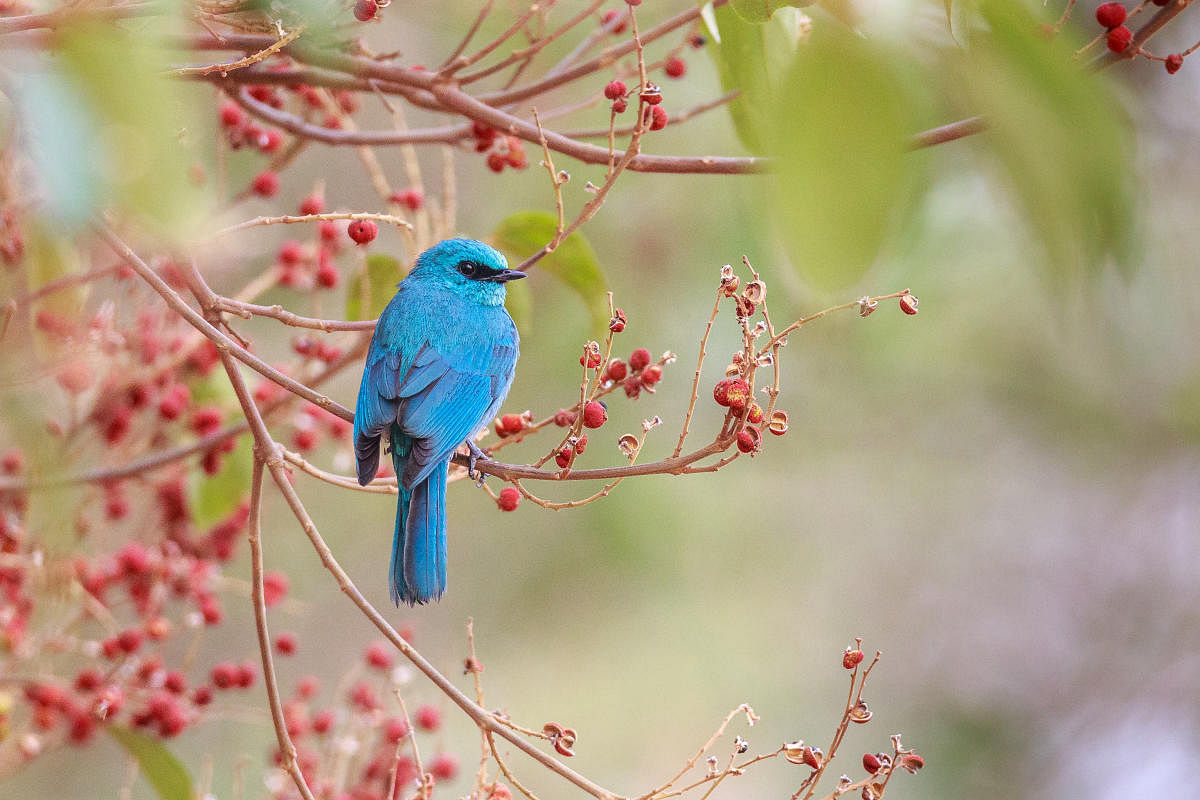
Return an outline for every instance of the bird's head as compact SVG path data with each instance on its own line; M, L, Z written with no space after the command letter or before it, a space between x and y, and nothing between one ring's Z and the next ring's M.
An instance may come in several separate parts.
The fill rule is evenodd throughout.
M524 272L509 269L505 256L493 248L479 241L468 239L450 239L438 243L420 255L407 280L426 281L444 286L467 299L485 305L503 305L505 298L507 281L526 277Z

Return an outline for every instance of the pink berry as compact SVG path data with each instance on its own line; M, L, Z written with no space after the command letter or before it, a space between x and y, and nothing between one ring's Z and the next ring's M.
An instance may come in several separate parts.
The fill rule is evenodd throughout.
M435 778L441 780L451 780L457 775L459 764L458 760L452 753L441 753L435 757L431 765L430 770Z
M673 56L668 58L664 67L664 71L667 76L673 78L679 78L684 76L687 68L686 63L683 59L676 56Z
M638 348L633 351L630 356L628 362L630 369L636 372L642 370L650 363L651 357L649 350L642 348Z
M604 13L601 19L601 24L606 27L613 25L609 29L611 33L618 34L625 32L627 30L628 22L627 18L617 9L610 9ZM619 23L615 22L619 17L622 19Z
M352 220L347 228L347 233L352 240L359 245L365 245L372 241L377 236L378 230L377 224L371 220Z
M315 275L316 284L323 288L332 289L337 287L340 281L340 273L336 265L327 261L319 267Z
M267 198L273 197L279 191L280 183L278 175L274 171L266 170L257 175L252 184L252 188L255 193L262 197Z
M304 198L299 207L299 213L302 215L312 215L321 214L324 209L324 200L323 196L317 193L313 193Z
M388 645L384 642L374 642L366 648L364 655L364 660L368 665L377 669L384 670L390 669L393 665L393 658L392 653Z
M1165 68L1168 74L1175 74L1182 67L1184 59L1182 55L1183 54L1175 53L1167 56L1164 61Z
M607 84L604 90L604 96L610 100L616 100L624 97L627 92L627 87L622 81L614 80Z
M278 151L282 145L283 141L283 135L278 129L269 129L258 139L258 145L261 152L268 154L272 154Z
M240 126L243 122L245 118L245 114L241 107L231 101L227 101L221 105L219 112L219 116L222 126L229 128L235 128Z
M498 505L501 510L507 512L514 511L518 506L521 500L520 492L514 487L506 487L499 492Z
M281 633L276 638L275 646L278 652L283 655L291 655L295 653L298 647L297 638L294 634L288 633Z
M431 705L423 705L417 709L415 717L417 726L426 731L434 731L439 728L441 720L441 713L437 708Z

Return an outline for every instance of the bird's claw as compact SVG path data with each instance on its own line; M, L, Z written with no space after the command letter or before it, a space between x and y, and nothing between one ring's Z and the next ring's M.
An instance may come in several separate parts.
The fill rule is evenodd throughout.
M489 456L472 441L468 440L467 444L469 452L468 459L468 477L472 480L477 481L481 486L485 477L483 473L476 474L476 464L478 460L489 460Z

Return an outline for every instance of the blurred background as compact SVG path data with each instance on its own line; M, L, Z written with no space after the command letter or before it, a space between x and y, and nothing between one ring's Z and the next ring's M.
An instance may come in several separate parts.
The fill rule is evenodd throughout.
M610 402L610 424L593 439L583 466L618 464L616 438L656 414L666 423L649 435L646 459L671 453L721 266L747 256L767 281L773 320L792 320L836 302L909 288L921 298L919 317L906 317L889 301L867 320L844 311L793 334L783 354L780 406L791 413L791 432L716 474L628 480L601 502L557 514L526 503L508 515L464 481L449 492L450 591L432 607L393 610L387 599L386 568L394 509L391 497L350 494L298 475L297 483L331 547L368 597L413 634L416 646L464 688L465 622L473 618L488 704L535 728L552 719L580 732L573 767L617 792L637 795L674 773L738 703L749 702L763 719L750 730L739 717L729 727L759 753L798 738L827 747L845 698L841 651L859 635L867 652L884 651L865 694L876 717L851 731L832 772L858 776L860 753L886 750L895 731L926 757L927 768L888 786L895 798L1073 796L1126 799L1180 796L1200 759L1200 292L1198 202L1200 64L1168 76L1160 63L1137 58L1102 75L1128 158L1105 165L1130 194L1115 249L1085 250L1083 270L1064 269L1038 227L1063 210L1023 198L1019 174L979 136L915 152L919 189L894 194L901 220L865 273L833 288L807 278L790 243L820 234L822 220L793 216L768 177L626 174L584 232L629 323L615 348L678 353L655 394ZM311 671L330 687L375 635L325 573L276 493L267 492L267 566L288 572L293 600L274 624L298 634L302 655L279 665L285 683ZM533 302L516 381L504 411L549 414L578 396L578 350L593 334L584 302L560 282L535 269L529 280ZM274 738L258 688L244 710L186 732L171 748L198 774L211 762L213 795L229 798L241 755L249 797L257 795ZM530 146L531 169L495 175L466 153L457 160L460 232L482 239L514 210L554 208L548 180ZM373 211L379 203L353 150L313 145L283 175L279 200L243 200L210 226L284 210L321 180L332 206ZM88 749L48 755L5 782L6 797L75 797L115 795L125 772L115 744L101 740ZM405 63L438 64L475 16L469 4L396 3L363 36L379 50L402 50ZM866 28L890 43L903 42L916 63L953 48L941 2L863 5ZM719 109L654 135L644 147L654 153L746 153L727 112ZM217 288L232 289L267 266L288 231L260 229L201 259ZM722 417L708 395L739 339L728 310L713 330L691 442L706 443ZM408 703L440 702L448 716L440 741L466 766L449 791L467 792L477 746L470 723L416 678L404 689ZM686 79L663 85L672 108L686 107L722 93L716 60L703 50L686 50ZM808 772L780 761L758 766L717 791L736 796L786 797ZM230 604L218 649L240 658L255 654L249 604ZM576 790L515 754L510 764L541 797L557 797ZM1152 41L1156 53L1187 49L1200 35L1197 20L1185 14ZM562 158L569 211L604 171ZM271 319L238 325L266 353L283 358L288 342ZM919 110L914 131L970 115L951 98ZM252 154L230 158L231 195L257 171ZM1093 36L1092 3L1081 3L1064 35ZM537 437L505 451L505 461L536 459L549 444ZM308 296L276 288L263 299L308 314ZM352 407L358 376L350 369L327 391ZM199 83L181 89L200 110L216 107L215 90ZM348 473L346 453L327 445L312 459ZM399 236L384 230L375 248L404 259ZM367 100L360 126L387 127L386 115ZM655 20L685 5L646 3L640 13ZM402 174L396 150L379 150L385 171ZM544 489L554 500L583 495L583 486ZM838 24L822 9L808 9L817 28ZM601 107L577 117L583 127L607 119ZM1071 145L1087 151L1092 134L1079 126ZM480 35L500 30L511 17L497 12ZM244 552L226 573L249 576ZM28 53L0 57L18 73ZM439 156L428 152L420 163L435 176ZM413 111L414 127L438 120Z

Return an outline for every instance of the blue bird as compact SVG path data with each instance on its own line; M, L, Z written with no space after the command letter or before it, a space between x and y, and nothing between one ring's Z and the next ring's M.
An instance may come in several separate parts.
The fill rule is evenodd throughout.
M472 474L476 459L486 457L474 442L474 435L495 416L512 383L519 344L517 330L504 305L507 281L526 277L524 272L509 269L505 257L487 244L467 239L453 239L441 242L423 253L379 318L369 349L357 399L353 433L359 483L365 485L377 475L381 437L386 436L400 487L390 568L390 592L393 603L423 604L440 597L446 588L446 491L449 462L460 444L468 444Z

